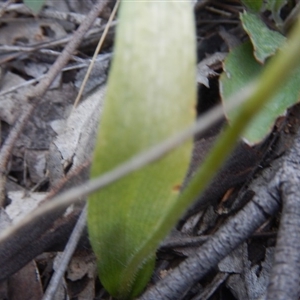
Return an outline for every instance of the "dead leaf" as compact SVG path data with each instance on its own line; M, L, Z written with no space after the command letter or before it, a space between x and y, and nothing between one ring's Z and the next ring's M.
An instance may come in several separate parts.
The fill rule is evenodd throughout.
M105 86L103 85L98 89L87 97L76 109L74 109L64 125L64 131L59 134L50 145L49 156L49 174L51 183L55 185L61 178L56 176L63 176L63 172L68 166L72 166L71 169L74 169L91 158L92 153L94 146L95 139L99 117L102 108L104 96Z
M46 173L46 160L48 153L48 151L40 150L31 150L31 149L26 151L26 156L25 154L26 161L26 165L29 173L30 179L33 183L38 183L45 179Z
M21 219L35 209L44 198L46 197L47 193L38 192L27 195L22 191L11 191L13 192L8 192L8 196L11 201L11 202L5 209L5 211L9 217L12 221L14 223Z
M230 290L233 295L238 299L257 299L262 296L263 296L266 291L268 285L270 273L271 272L274 249L273 247L267 248L265 256L265 260L259 264L252 265L248 258L248 252L246 243L242 245L223 260L218 265L219 269L223 272L234 273L228 278L227 282L227 286Z
M60 38L66 35L65 30L56 22L52 20L32 19L19 19L12 22L3 22L0 31L0 44L7 45L33 45L48 41L54 39Z
M217 52L212 55L202 60L197 66L197 83L200 83L204 85L208 88L209 88L209 79L218 75L212 68L214 64L220 63L224 60L227 54L221 52Z
M40 276L35 262L32 261L8 279L8 291L10 300L21 300L42 299L43 291Z

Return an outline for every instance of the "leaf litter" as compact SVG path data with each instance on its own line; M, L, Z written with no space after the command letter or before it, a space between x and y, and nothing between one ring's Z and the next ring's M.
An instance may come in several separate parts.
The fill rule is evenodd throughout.
M13 148L6 185L6 204L0 215L0 223L7 221L6 227L20 215L26 214L56 186L73 171L89 158L93 147L94 124L98 123L96 110L103 104L94 102L94 98L102 100L94 89L103 95L104 86L99 90L98 86L105 82L109 60L94 75L95 84L91 85L81 105L76 110L72 107L81 79L74 59L84 62L94 47L91 35L68 64L76 69L62 72L34 112ZM264 255L250 249L256 249L257 237L253 235L212 270L210 276L198 281L188 291L183 299L208 299L209 295L219 296L224 293L228 295L228 299L252 299L265 296L273 257L275 239L272 233L278 229L278 222L275 214L268 217L266 227L256 234L271 234L266 240ZM56 22L36 19L27 20L26 26L19 26L23 21L9 9L6 16L14 19L3 32L1 43L8 49L0 48L0 56L6 63L1 66L1 92L32 79L37 79L46 72L56 58L55 51L60 51L65 44L58 42L56 46L49 46L49 54L43 54L40 45L71 35L75 25L68 20ZM220 101L215 83L222 70L221 63L229 47L223 42L219 32L218 24L224 22L223 29L242 41L246 34L238 26L241 6L225 1L221 3L208 0L205 6L195 3L197 21L198 46L198 87L204 103L199 115ZM216 205L205 208L195 214L194 219L182 220L177 229L181 234L168 237L172 243L176 237L176 246L164 249L163 244L157 254L157 277L152 277L152 284L160 282L160 274L171 273L181 261L200 251L197 247L215 234L218 229L237 212L239 208L232 209L232 201L237 197L239 190L243 191L247 200L252 198L244 191L253 179L252 174L237 184L233 184L234 190L222 205L227 208L216 214ZM71 263L64 279L64 287L60 291L57 300L67 295L71 299L92 299L97 295L101 300L110 298L96 280L95 268L88 245L86 232L82 244ZM48 258L42 264L42 252L36 259L36 264L31 258L28 266L18 265L22 270L18 279L11 277L0 287L4 294L14 289L14 295L9 299L18 299L16 294L25 295L25 290L15 289L24 278L29 278L28 285L34 284L37 273L40 278L36 285L30 289L35 292L33 299L40 299L40 295L45 289L52 272L53 259ZM27 93L25 87L0 97L1 143L5 140L26 103L21 101L20 95ZM269 161L287 149L293 143L281 141L280 120L276 120L275 131L279 140L272 150ZM59 5L66 14L73 13L83 16L92 7L90 2L86 5L72 0L72 11L61 0ZM209 144L215 135L209 131L198 139ZM61 244L56 247L53 239L48 245L47 251L62 251ZM288 121L284 132L293 139L293 126ZM104 55L113 53L110 39L104 49ZM236 153L237 163L246 158ZM209 148L204 146L202 157ZM112 7L107 6L106 17ZM29 52L24 51L26 47L32 47ZM236 164L233 165L231 173L236 170ZM226 18L223 12L231 11ZM290 122L298 122L296 117ZM225 260L230 260L225 268ZM50 6L54 7L53 3L49 1ZM242 185L246 180L247 186Z

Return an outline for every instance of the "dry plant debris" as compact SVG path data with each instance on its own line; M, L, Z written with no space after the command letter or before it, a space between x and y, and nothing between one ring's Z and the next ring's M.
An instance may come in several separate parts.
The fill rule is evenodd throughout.
M0 189L1 195L0 226L2 231L44 201L48 201L55 195L88 179L88 166L93 147L95 132L113 50L113 43L116 20L110 30L84 93L85 98L75 110L73 104L94 50L116 1L49 1L38 15L34 16L23 4L0 1L1 18L0 23L0 109L1 141L0 164ZM296 195L299 178L299 131L299 106L290 110L288 116L278 120L272 134L264 143L253 147L241 143L208 189L186 213L158 250L156 268L148 287L140 299L297 299L299 292L300 267L297 248L299 243L299 202ZM60 257L84 205L84 201L65 210L61 209L30 225L0 245L0 299L42 299L55 270L60 270ZM220 101L219 96L218 78L222 70L222 62L230 49L246 37L238 18L242 8L240 1L207 1L194 1L197 38L198 72L197 76L199 101L197 107L199 117ZM53 299L110 299L96 275L95 260L90 247L86 230L84 230L72 259ZM224 123L224 119L204 133L195 137L194 152L187 180L204 158ZM283 261L290 281L286 283L286 276L277 275ZM284 12L288 21L293 11L293 5L287 5ZM210 199L210 206L202 206L203 198ZM290 294L284 294L288 286ZM276 241L279 249L275 253ZM280 221L281 206L283 217Z

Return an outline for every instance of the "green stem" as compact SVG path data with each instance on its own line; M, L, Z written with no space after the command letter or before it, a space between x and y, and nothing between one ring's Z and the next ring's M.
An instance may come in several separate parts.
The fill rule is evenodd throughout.
M182 213L195 199L204 189L210 182L218 170L222 165L233 149L242 133L253 118L274 95L282 84L288 79L292 72L300 63L299 55L300 47L300 18L299 18L290 37L283 48L270 62L263 72L256 84L256 88L246 102L243 103L239 109L239 114L233 120L231 126L226 128L220 136L207 158L201 166L187 187L179 197L177 204L173 208L169 216L162 226L165 230L171 223L175 223Z
M153 242L163 238L164 236L177 221L184 211L195 199L199 194L208 184L234 148L241 134L252 119L262 108L265 103L270 100L277 90L288 78L291 73L300 62L299 58L300 42L300 18L291 36L283 50L274 57L261 76L255 87L254 91L247 101L243 103L239 109L240 113L234 119L231 126L225 129L218 139L210 154L194 176L190 183L179 197L177 202L169 212L167 217L163 220L161 224L157 224L157 229L142 247L139 252L129 263L125 272L129 272L133 267L137 265L150 254L148 249L153 246Z

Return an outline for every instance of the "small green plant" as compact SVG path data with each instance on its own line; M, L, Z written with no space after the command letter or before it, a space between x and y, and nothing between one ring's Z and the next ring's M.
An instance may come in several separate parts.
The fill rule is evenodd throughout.
M196 94L196 60L192 8L189 2L168 1L168 2L141 1L129 2L125 1L121 3L114 58L109 78L106 99L92 167L92 176L98 176L112 169L141 151L146 150L193 123L195 118ZM115 298L132 298L142 291L151 276L155 260L155 251L160 241L168 233L159 229L167 214L176 201L189 164L192 147L192 139L155 163L129 175L108 187L91 196L88 205L88 226L92 245L98 260L98 268L101 280L104 286Z
M286 39L283 35L276 31L271 30L265 25L257 14L245 11L240 16L244 30L248 33L250 40L233 49L229 54L224 63L224 72L220 79L221 94L225 111L230 123L236 115L240 113L238 109L230 113L227 108L229 99L231 95L238 91L251 82L255 81L264 70L270 58L286 43ZM260 111L250 123L242 134L245 140L250 144L254 144L259 142L270 132L277 117L281 115L285 115L287 108L296 103L299 99L300 85L300 68L297 68L290 79L285 85L281 86L271 100L265 103Z
M236 93L249 83L254 83L253 92L235 112L227 111L230 126L226 127L209 155L187 187L179 194L180 189L189 161L191 150L191 140L156 162L130 174L90 196L88 204L88 227L92 246L97 257L100 280L111 295L121 299L132 299L142 291L150 278L155 260L155 251L161 239L165 236L188 206L205 187L220 167L242 135L251 143L259 142L269 131L277 116L298 100L299 94L299 72L295 67L298 63L300 21L289 41L278 33L271 33L268 28L263 28L264 34L272 37L267 48L261 47L254 23L259 22L258 15L248 12L241 15L242 22L252 41L232 50L225 63L225 72L221 79L223 99L225 110L232 94ZM195 47L192 10L189 2L170 1L166 2L140 1L132 2L122 1L115 47L115 55L109 79L105 105L101 121L91 172L93 178L111 170L140 152L162 141L193 122L195 102ZM277 95L289 93L281 87L293 68L295 77L287 83L291 92L287 100ZM265 119L260 114L269 114L269 110L273 111L267 122L258 120L252 121L254 117ZM255 11L260 11L262 6L255 6ZM277 53L272 60L268 58Z
M41 9L45 3L45 0L23 0L24 4L29 8L35 13L38 13Z

